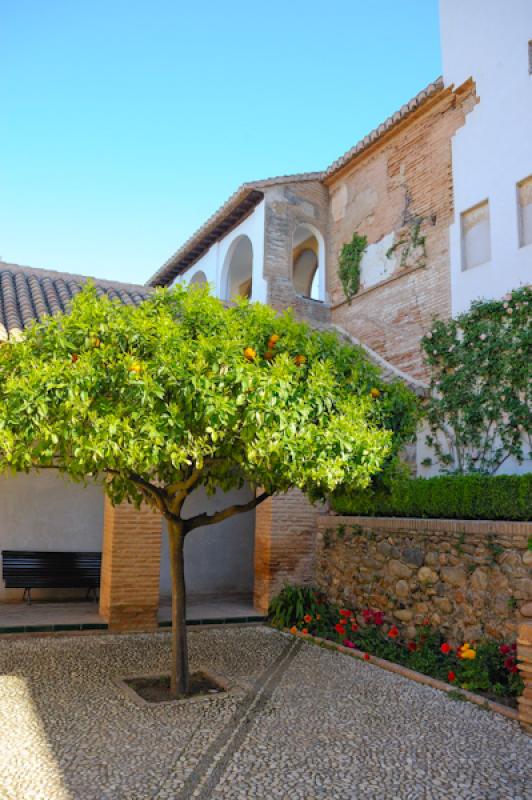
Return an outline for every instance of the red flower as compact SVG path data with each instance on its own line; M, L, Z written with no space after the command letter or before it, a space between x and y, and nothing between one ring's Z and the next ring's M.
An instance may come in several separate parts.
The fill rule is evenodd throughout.
M411 641L409 643L408 641L407 647L410 652L413 652L417 650L417 645L415 642Z
M515 642L513 642L511 646L511 650L515 652L517 649L517 643Z
M425 627L429 627L430 625L430 620L427 618L425 618L422 623L423 626Z
M509 669L510 672L515 674L516 673L518 672L518 668L517 665L513 664L515 665Z
M506 655L510 653L511 651L510 645L504 644L499 647L499 652L504 655Z
M384 624L384 619L383 612L379 611L375 611L373 616L373 620L374 624L379 626Z
M395 637L399 636L399 631L397 627L396 626L392 626L388 633L388 637L393 638L397 638Z
M449 671L447 677L448 682L452 683L453 682L456 680L456 675L454 671Z
M344 617L350 617L352 613L350 610L344 609L340 609L339 614Z
M308 630L307 628L303 628L301 632L304 635L308 635Z
M308 614L306 614L303 619L305 623L310 623L312 620L312 616Z
M363 615L365 621L368 622L373 616L373 611L370 609L364 609L362 612L362 617Z
M341 624L339 623L335 625L335 630L339 635L344 636L345 636L346 630L344 626Z
M511 671L515 665L515 660L513 657L509 657L505 659L504 663L504 667L507 669Z
M447 654L451 652L452 648L451 647L448 643L443 643L440 648L440 649L443 654Z
M342 644L347 647L351 649L354 649L355 647L354 643L351 641L347 639L345 639Z
M355 623L354 622L351 626L351 630L354 632L356 632L358 629L358 625Z
M364 660L369 661L370 659L370 655L368 653L364 653L363 658Z

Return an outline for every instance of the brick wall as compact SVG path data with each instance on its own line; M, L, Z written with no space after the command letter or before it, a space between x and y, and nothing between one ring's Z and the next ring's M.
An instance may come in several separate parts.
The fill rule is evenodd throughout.
M519 629L517 657L519 668L525 684L525 688L523 693L519 699L519 717L521 724L526 731L532 735L532 621L521 625Z
M327 305L297 295L292 284L292 256L293 234L298 225L305 223L310 224L318 230L325 240L327 236L328 214L328 190L320 181L307 181L275 186L268 189L265 193L265 227L264 276L268 283L268 304L281 311L291 306L298 317L324 323L330 321L330 311Z
M314 572L315 528L316 510L297 489L286 494L270 498L257 507L255 529L255 569L254 604L257 609L266 611L271 599L282 587L285 583L307 583L312 580Z
M144 504L139 510L127 502L113 508L107 496L105 501L100 600L100 613L107 622L111 630L154 630L157 626L157 615L159 603L160 551L161 543L161 516Z
M451 137L464 122L465 115L474 103L473 88L468 87L458 94L444 89L379 141L355 158L352 164L328 180L331 201L328 228L328 287L332 308L332 321L340 325L402 370L419 378L425 377L419 346L419 339L429 327L433 316L446 317L450 315L449 226L453 219L451 156ZM421 232L426 238L426 266L419 266L421 259L410 259L406 267L400 267L398 258L394 271L386 280L369 288L363 286L350 305L346 303L337 273L339 254L344 243L349 242L355 232L366 235L370 244L378 242L386 235L395 232L395 241L410 236L414 217L423 217Z

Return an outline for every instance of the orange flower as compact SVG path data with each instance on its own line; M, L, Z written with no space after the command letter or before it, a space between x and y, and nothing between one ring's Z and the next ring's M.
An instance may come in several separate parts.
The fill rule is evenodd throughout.
M246 347L244 350L244 356L248 361L252 361L255 360L256 356L256 351L251 347Z
M298 630L296 626L292 626L290 629L290 633L295 634L299 631Z
M305 623L310 623L312 620L312 616L308 614L306 614L303 619Z
M399 636L399 631L396 626L392 626L389 631L388 633L388 637L393 638L397 638L395 637Z
M307 361L306 356L302 355L297 355L294 360L297 366L301 366Z
M373 387L370 391L370 396L375 399L376 399L381 396L380 395L381 393L379 389L375 387Z
M303 628L301 632L304 635L308 635L308 630L307 628Z
M321 616L320 615L316 615L316 620L320 620L321 618Z

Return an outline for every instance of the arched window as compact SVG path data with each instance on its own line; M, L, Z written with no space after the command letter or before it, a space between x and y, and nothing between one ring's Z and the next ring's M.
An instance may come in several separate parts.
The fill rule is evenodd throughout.
M189 282L189 284L205 284L207 283L207 279L205 274L202 270L198 270L191 278Z
M294 231L292 243L292 282L297 293L305 297L317 300L323 299L323 289L321 285L321 275L323 256L323 249L321 236L317 231L307 224L301 224Z
M251 298L252 290L253 253L252 244L248 236L242 235L234 240L229 249L225 260L222 279L222 294L225 300L230 300L238 296L247 298Z

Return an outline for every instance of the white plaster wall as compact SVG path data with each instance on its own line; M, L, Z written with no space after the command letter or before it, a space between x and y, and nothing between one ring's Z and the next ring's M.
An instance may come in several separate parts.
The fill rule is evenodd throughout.
M441 470L432 448L427 445L426 438L429 433L428 425L424 422L418 433L416 445L416 456L417 476L427 478L441 474ZM497 471L496 475L509 474L524 474L532 471L532 460L526 457L521 464L515 458L508 458ZM525 441L523 443L523 453L527 454L529 450ZM430 459L432 463L429 465L422 464L425 459ZM440 442L446 447L446 443L440 435Z
M360 277L361 287L365 289L377 284L389 277L394 273L396 267L397 257L394 252L389 259L386 254L393 245L396 233L392 232L381 238L377 243L369 244L361 260L360 269Z
M205 273L207 280L213 288L215 295L219 297L224 297L226 276L224 268L227 254L232 244L240 235L247 235L252 242L253 254L252 301L266 302L267 296L267 284L263 277L264 257L264 226L265 222L264 207L264 201L260 202L249 216L223 238L217 242L196 262L182 275L177 279L188 283L197 271L201 270Z
M500 297L510 290L532 280L532 244L520 248L516 183L532 174L532 77L529 73L528 43L532 38L532 0L440 0L440 19L443 72L445 85L458 87L471 77L474 81L480 101L467 116L465 125L457 131L452 141L452 152L455 218L450 230L452 314L467 310L474 299ZM460 213L487 199L490 207L491 261L464 271L461 267Z
M104 497L102 487L91 485L86 487L69 481L52 471L43 471L39 473L0 476L0 550L87 551L102 551ZM31 593L35 598L50 596L56 598L71 596L85 596L85 590L36 590ZM23 590L6 590L0 577L0 602L21 600Z
M236 515L218 524L197 529L188 534L185 543L185 577L188 597L219 594L228 595L251 595L253 591L254 573L254 544L255 510L242 514ZM230 505L248 502L254 495L247 486L241 489L227 493L219 491L213 496L208 496L202 487L188 497L182 510L185 517L200 513L213 513ZM160 589L161 597L168 598L171 594L167 528L164 521L161 548L161 566Z

